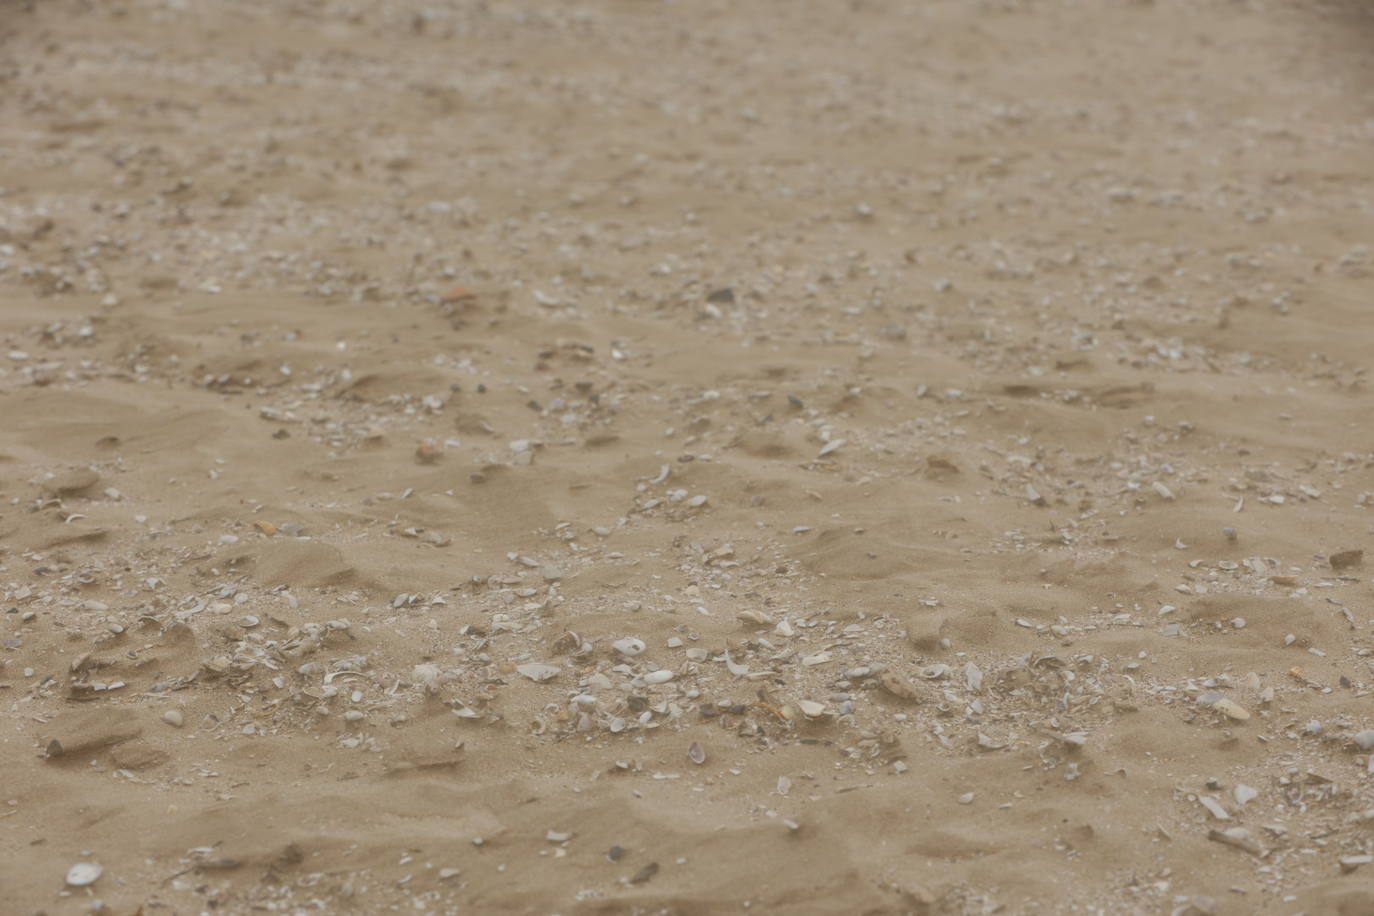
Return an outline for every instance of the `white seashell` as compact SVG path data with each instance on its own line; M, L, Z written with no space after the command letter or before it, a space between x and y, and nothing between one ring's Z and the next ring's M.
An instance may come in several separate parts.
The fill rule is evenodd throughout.
M966 681L969 688L976 692L980 690L983 682L983 676L979 667L971 662L964 665L964 672Z
M70 868L66 876L66 884L75 887L81 887L91 885L101 877L104 868L100 865L93 863L77 863Z
M533 681L540 682L548 681L560 673L561 669L555 666L539 663L529 663L517 666L517 672Z
M646 645L643 640L633 637L627 637L613 641L612 646L616 651L627 656L637 656L645 650Z
M656 685L665 683L673 679L675 674L672 670L662 669L646 674L643 678L646 684Z
M1230 815L1222 805L1214 798L1210 796L1200 796L1198 800L1216 819L1223 820L1229 819Z
M739 677L749 675L749 668L745 665L734 662L726 652L725 657L726 665L731 674Z
M1221 712L1225 715L1234 720L1243 721L1250 719L1250 713L1238 704L1228 698L1223 698L1212 704L1213 708Z

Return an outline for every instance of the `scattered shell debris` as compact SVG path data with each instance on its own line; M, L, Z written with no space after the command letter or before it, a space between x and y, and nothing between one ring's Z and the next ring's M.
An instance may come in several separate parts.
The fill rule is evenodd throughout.
M0 817L8 844L4 908L18 912L736 912L1091 913L1374 912L1374 610L1365 553L1374 524L1374 444L1361 421L1371 379L1366 303L1374 252L1352 226L1369 199L1367 70L1337 4L1109 4L436 4L131 2L55 10L30 2L6 10L0 254L0 697L8 713ZM1297 62L1259 96L1249 76L1274 67L1275 49Z

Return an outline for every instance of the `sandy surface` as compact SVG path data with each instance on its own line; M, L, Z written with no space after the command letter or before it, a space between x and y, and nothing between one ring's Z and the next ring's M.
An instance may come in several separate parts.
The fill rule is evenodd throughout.
M1374 905L1374 759L1354 737L1374 725L1374 598L1361 555L1374 531L1374 433L1369 396L1374 33L1356 6L1286 2L647 2L10 2L0 6L0 904L5 914L379 913L549 914L1370 913ZM77 862L104 868L93 885L64 887Z

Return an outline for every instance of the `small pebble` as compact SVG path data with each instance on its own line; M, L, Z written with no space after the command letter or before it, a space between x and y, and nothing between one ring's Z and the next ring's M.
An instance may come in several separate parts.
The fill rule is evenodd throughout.
M1352 549L1333 553L1328 559L1333 570L1339 571L1361 565L1364 551L1360 549Z
M174 709L168 709L162 715L162 720L169 725L178 728L182 727L184 723L184 717L181 711Z
M660 866L655 862L651 862L640 869L634 876L629 879L629 884L642 884L650 880L658 873Z

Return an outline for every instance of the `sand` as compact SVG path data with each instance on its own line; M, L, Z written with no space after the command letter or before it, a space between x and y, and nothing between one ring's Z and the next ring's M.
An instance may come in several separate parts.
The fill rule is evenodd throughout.
M1374 754L1372 598L1374 455L1369 393L1374 28L1353 2L630 2L10 2L0 7L0 907L14 914L372 913L555 914L1374 913ZM78 862L101 867L93 883L65 885Z

